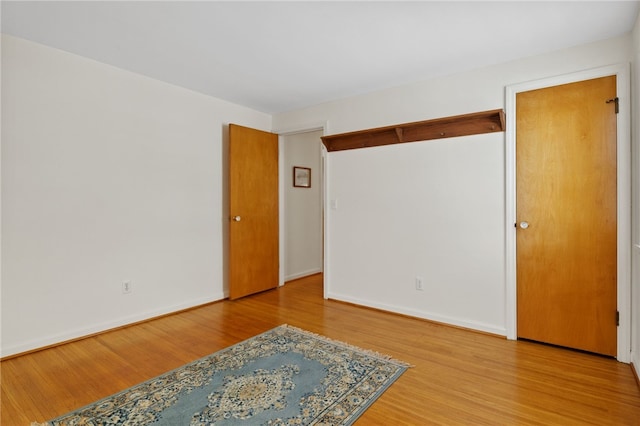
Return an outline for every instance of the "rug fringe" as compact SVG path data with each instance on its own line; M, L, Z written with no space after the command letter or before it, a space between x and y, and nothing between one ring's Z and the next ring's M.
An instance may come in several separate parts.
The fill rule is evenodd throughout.
M347 349L364 353L367 355L407 368L411 368L415 366L403 361L395 359L388 355L375 351L363 348L341 341L334 339L287 324L283 324L276 328L286 328L293 331L310 336Z
M41 423L37 422L33 422L32 421L31 426L50 426L50 423L48 422Z

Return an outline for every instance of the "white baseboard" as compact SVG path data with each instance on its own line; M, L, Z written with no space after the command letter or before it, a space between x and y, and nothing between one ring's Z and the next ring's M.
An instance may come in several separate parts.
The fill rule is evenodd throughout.
M31 340L0 348L0 358L11 356L22 353L36 350L50 346L64 343L70 341L79 339L99 333L106 332L113 329L152 319L158 317L220 300L224 298L224 294L220 293L207 298L198 299L137 314L83 327L43 338Z
M636 376L636 377L640 379L640 354L631 352L631 365L635 372Z
M632 373L634 374L637 385L640 387L640 366L634 362L632 361L630 364L631 370L632 368Z
M292 274L285 276L285 282L293 280L307 276L323 272L321 268L317 268L309 270Z
M346 302L390 312L396 313L459 327L488 333L501 336L506 336L506 328L495 326L488 324L460 319L404 307L385 304L364 300L331 292L326 296L330 299Z

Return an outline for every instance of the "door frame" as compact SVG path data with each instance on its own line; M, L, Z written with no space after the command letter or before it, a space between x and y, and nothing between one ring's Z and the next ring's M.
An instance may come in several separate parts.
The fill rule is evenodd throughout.
M630 135L631 126L630 115L630 75L629 64L616 64L597 68L510 85L506 87L505 97L506 115L505 176L506 208L505 215L506 261L505 269L506 279L506 333L509 340L517 340L516 229L514 225L517 221L516 208L516 95L522 92L613 75L616 75L616 88L620 108L617 117L617 303L620 319L617 335L617 361L630 363L631 337L631 162L632 161Z
M310 124L304 126L273 130L272 132L278 134L279 138L278 144L279 166L279 239L280 246L279 261L280 265L279 286L284 285L285 279L285 271L283 263L285 257L284 253L285 237L284 233L285 225L284 220L285 207L284 200L285 188L284 184L285 180L285 173L289 173L289 170L285 170L284 153L284 142L282 137L284 136L315 131L322 131L323 136L327 134L328 123L325 121L320 123ZM321 152L322 196L321 204L323 225L322 240L323 238L323 296L326 300L329 291L328 287L329 277L328 265L327 234L328 225L327 220L326 202L328 191L328 178L327 174L328 164L328 159L327 150L321 142Z

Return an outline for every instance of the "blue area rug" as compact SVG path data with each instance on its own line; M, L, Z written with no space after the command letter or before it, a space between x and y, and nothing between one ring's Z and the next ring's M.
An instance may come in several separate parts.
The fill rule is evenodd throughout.
M296 425L351 425L409 366L379 354L364 350L286 325L278 327L90 405L45 423L45 425Z

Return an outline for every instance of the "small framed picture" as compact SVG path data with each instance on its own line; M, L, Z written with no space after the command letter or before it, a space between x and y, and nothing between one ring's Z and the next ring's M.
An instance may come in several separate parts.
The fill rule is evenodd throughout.
M293 186L296 187L311 188L311 168L293 166Z

